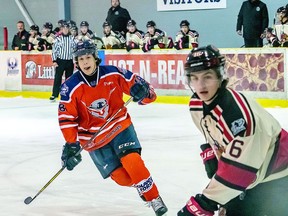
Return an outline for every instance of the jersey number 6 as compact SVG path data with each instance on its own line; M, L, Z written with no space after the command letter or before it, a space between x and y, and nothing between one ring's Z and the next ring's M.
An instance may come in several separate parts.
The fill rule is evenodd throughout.
M244 142L239 140L234 140L232 144L230 145L232 145L229 152L230 155L236 158L239 158L242 152L242 149L241 148L244 144Z

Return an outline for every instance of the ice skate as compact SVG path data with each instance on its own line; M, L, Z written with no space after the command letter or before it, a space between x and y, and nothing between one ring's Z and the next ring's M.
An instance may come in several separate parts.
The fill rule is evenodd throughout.
M168 210L168 209L164 203L161 197L159 195L157 198L152 200L152 201L149 202L150 206L152 206L153 209L156 215L156 216L160 216L165 215L165 214Z

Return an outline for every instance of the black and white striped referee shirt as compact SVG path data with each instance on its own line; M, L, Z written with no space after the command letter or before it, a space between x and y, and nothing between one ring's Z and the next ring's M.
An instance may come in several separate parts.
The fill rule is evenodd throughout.
M73 58L73 49L76 44L75 38L71 35L61 35L57 37L56 38L52 48L52 61L54 62L58 59L56 58L63 60L72 60Z

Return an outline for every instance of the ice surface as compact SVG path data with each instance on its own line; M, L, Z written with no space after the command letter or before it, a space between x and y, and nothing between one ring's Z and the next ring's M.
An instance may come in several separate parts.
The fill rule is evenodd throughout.
M86 152L82 152L83 160L72 172L65 170L29 205L24 205L24 199L29 196L33 197L50 179L61 167L60 158L64 141L57 120L57 103L51 103L47 100L15 98L0 98L0 205L0 216L116 216L154 216L153 210L146 207L134 188L121 187L109 179L103 180L92 161ZM168 215L175 216L177 211L183 206L190 196L200 192L208 182L199 154L200 150L199 146L204 140L193 124L189 112L188 105L152 104L145 106L139 106L134 103L129 103L128 109L134 123L139 138L143 148L142 156L156 183L163 199L169 209ZM287 130L288 127L288 109L275 108L269 110Z

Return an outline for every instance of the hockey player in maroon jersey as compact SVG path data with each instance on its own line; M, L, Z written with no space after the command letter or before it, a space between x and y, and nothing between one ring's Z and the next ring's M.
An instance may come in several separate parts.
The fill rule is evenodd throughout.
M163 216L168 210L162 199L150 173L141 156L141 146L136 133L130 116L126 107L124 108L123 94L131 95L134 102L138 102L139 105L144 105L155 101L156 95L152 86L141 77L130 71L110 65L99 65L102 60L98 57L96 45L90 40L77 42L74 54L74 59L78 70L68 79L63 83L60 94L61 96L58 115L60 127L66 142L64 146L61 158L65 167L69 170L73 170L73 168L81 162L81 154L76 154L80 149L80 144L84 150L88 151L91 158L104 179L111 177L118 185L135 188L143 200L150 206L152 206L156 216ZM86 144L91 138L105 123L109 123L101 131L94 140ZM110 122L106 119L113 118Z
M194 123L204 136L208 143L200 145L202 150L201 156L210 181L206 188L201 193L192 196L184 207L178 212L177 216L212 216L220 207L221 215L234 216L286 216L288 212L287 200L288 194L288 134L280 125L276 119L257 103L242 94L227 87L228 79L224 70L225 58L215 46L210 46L195 48L190 52L186 60L185 67L187 82L193 93L189 105L192 118Z

